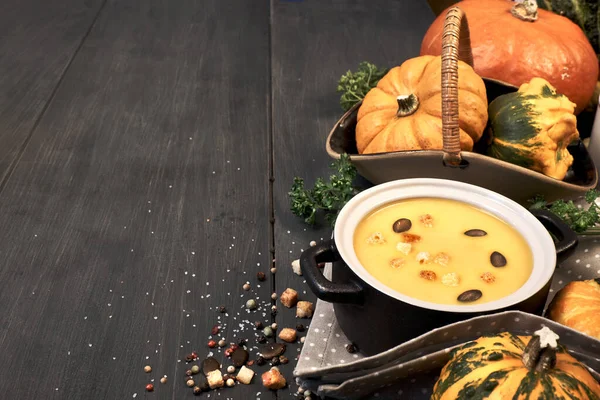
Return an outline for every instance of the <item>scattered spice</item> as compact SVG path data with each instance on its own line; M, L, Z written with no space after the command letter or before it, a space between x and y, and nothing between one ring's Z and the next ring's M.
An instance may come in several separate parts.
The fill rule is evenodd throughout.
M219 312L222 313L226 313L227 311L226 307L224 306L220 306L219 308Z
M280 357L279 355L279 360L281 364L285 364L289 363L289 359L286 357L282 355Z
M357 352L358 350L357 346L353 343L349 343L351 344L346 345L346 349L348 353L353 354Z
M305 328L303 324L297 324L296 326L296 330L299 332L304 332Z
M262 271L257 273L257 279L261 282L266 280L266 276L264 272L263 273Z
M240 338L238 341L238 346L245 346L247 344L247 340L244 338Z
M192 374L196 374L200 372L200 367L197 365L193 365L191 368L191 370Z
M263 334L267 337L272 337L274 333L271 327L265 327L263 330Z
M254 360L250 360L248 361L247 361L246 365L249 367L253 365L255 362Z
M309 246L312 247L316 246L317 242L313 240L311 242L310 240Z
M213 335L217 335L218 334L220 330L220 326L219 325L215 325L211 330L211 334Z
M277 323L273 323L272 322L271 327L273 330L277 330L278 327Z
M151 384L147 384L145 388L146 390L146 391L150 392L154 391L154 385L150 383Z
M193 389L193 394L197 395L201 393L202 391L200 387L198 386L194 386Z
M198 357L198 355L195 351L189 354L185 357L186 362L190 362L195 361Z
M144 372L146 373L150 373L152 370L151 366L147 365L144 368Z
M262 336L259 336L257 340L258 342L258 343L262 344L266 343L267 340L265 336L264 335L260 335Z
M235 385L235 381L231 378L229 378L228 380L227 378L226 385L229 387L233 387Z
M273 300L277 300L278 296L277 293L273 292L275 293L272 293L271 298Z
M271 273L274 274L278 271L277 270L275 267L272 267L270 270Z
M305 338L304 336L300 338L300 343L305 343L306 337Z
M190 376L194 374L191 369L187 369L189 370L186 370L185 375L189 377Z
M245 291L249 291L251 288L250 284L246 283L242 286L242 289Z
M231 374L235 372L236 369L235 366L231 365L227 368L227 372Z
M215 348L217 346L217 342L216 344L215 340L209 340L208 343L208 347L211 348Z
M189 379L186 381L186 385L189 387L193 387L195 384L195 383L193 379Z
M222 340L219 340L218 345L219 347L223 347L226 346L226 341L224 339L220 339Z
M266 364L266 359L261 356L259 356L256 361L256 364L260 366L261 366L265 364Z
M168 380L166 376L164 376L160 379L160 383L162 384L166 384Z
M256 300L252 299L249 299L246 303L246 308L250 310L255 310L257 308L257 304Z
M278 357L272 358L270 362L272 366L275 366L280 365L280 361Z

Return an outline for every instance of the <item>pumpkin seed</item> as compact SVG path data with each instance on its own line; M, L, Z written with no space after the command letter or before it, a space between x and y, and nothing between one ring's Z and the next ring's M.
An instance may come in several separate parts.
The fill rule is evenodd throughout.
M479 237L486 236L487 234L487 232L483 230L479 229L471 229L464 232L464 235L472 237Z
M507 261L504 255L499 252L495 251L490 255L490 260L491 264L495 267L502 267L506 266L507 262Z
M412 225L412 223L410 219L404 218L403 218L396 220L393 224L393 231L397 233L400 233L405 232L411 229Z
M464 292L458 296L457 300L461 302L472 302L477 300L482 297L482 292L479 290L475 289L473 290L469 290Z

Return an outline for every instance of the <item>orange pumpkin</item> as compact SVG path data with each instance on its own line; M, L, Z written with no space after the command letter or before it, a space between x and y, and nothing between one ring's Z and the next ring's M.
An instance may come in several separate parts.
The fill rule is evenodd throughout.
M464 0L455 4L465 12L469 25L475 70L480 76L518 87L536 77L542 77L577 105L575 112L577 114L585 108L593 95L599 72L598 60L592 47L583 31L567 18L542 9L537 10L536 0L526 0L522 5L509 0ZM442 12L429 28L422 42L421 55L440 55L445 12Z
M393 68L379 81L378 85L367 93L358 111L356 130L356 140L359 153L378 153L409 150L441 150L443 144L441 110L441 57L425 56L407 60L400 66ZM459 122L461 150L471 151L474 143L481 138L487 122L487 99L485 86L483 81L468 64L458 61Z

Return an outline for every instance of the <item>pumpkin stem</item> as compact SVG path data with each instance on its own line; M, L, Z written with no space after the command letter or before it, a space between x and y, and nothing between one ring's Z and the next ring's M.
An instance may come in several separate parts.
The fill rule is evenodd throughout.
M556 350L558 345L557 340L560 337L547 327L543 327L543 328L535 332L524 350L522 360L524 365L530 370L535 370L539 372L547 371L556 365Z
M397 97L398 108L397 115L399 117L403 117L408 116L414 113L418 109L419 105L419 101L416 95L411 94L409 95L401 95Z
M538 9L538 5L536 0L517 0L516 4L511 8L511 14L516 17L524 21L533 22L537 20L538 16L537 9Z

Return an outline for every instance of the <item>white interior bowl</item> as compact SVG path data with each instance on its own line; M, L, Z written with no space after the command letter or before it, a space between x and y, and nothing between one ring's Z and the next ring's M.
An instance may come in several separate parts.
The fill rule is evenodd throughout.
M495 192L476 186L456 181L425 178L418 178L393 181L375 186L360 193L350 200L339 213L334 230L334 237L337 249L345 262L359 278L377 290L403 302L428 309L459 313L483 312L506 308L519 303L531 297L544 287L551 279L556 266L556 252L553 240L543 225L526 209L517 203ZM362 266L354 250L353 237L358 224L371 212L380 207L395 201L413 198L438 198L454 200L471 205L495 216L504 221L520 233L529 245L533 256L533 268L530 277L520 289L501 299L481 304L447 305L428 302L410 297L392 289L377 280Z

